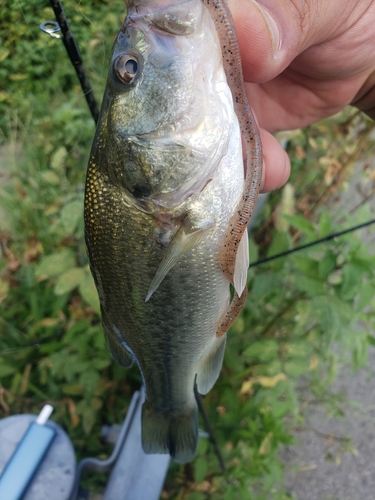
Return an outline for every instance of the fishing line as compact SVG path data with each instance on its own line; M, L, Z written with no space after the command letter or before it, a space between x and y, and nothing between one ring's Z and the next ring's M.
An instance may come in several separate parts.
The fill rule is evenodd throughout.
M319 244L333 239L340 236L353 232L357 230L371 225L375 223L375 218L364 223L360 224L339 232L333 233L323 238L315 240L314 241L294 248L259 260L249 265L249 267L255 267L262 264L291 254L305 249Z
M225 474L226 470L225 462L218 443L213 429L209 420L209 418L203 403L202 395L199 392L195 381L194 387L194 391L195 397L199 411L203 419L206 430L209 436L209 438L214 448L214 451L218 459L219 465L222 473Z

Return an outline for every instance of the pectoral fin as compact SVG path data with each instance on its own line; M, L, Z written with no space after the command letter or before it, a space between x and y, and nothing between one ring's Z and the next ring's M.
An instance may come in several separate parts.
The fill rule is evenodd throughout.
M166 252L152 281L146 297L145 302L149 300L160 284L168 273L181 257L199 244L208 232L215 224L213 220L206 220L195 224L187 217L173 238L166 251Z
M241 239L237 252L234 271L233 282L234 287L239 297L241 296L247 283L247 275L249 264L249 251L248 232L246 228Z

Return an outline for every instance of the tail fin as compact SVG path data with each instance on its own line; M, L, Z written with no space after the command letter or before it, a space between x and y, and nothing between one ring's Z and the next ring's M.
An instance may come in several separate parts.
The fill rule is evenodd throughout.
M183 463L189 462L194 458L196 451L198 439L198 411L196 402L193 399L192 404L184 406L179 413L172 414L172 415L157 413L151 408L147 401L143 404L142 411L142 446L145 453L150 454L156 453L161 454L169 453L176 462Z

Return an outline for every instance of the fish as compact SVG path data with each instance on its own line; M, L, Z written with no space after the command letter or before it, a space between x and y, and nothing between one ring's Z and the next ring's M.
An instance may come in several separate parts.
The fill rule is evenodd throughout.
M90 265L100 300L103 327L107 346L114 360L126 368L137 363L147 392L142 410L142 445L145 453L169 453L176 462L187 463L195 457L198 438L198 412L194 388L204 395L213 387L221 371L226 341L226 333L243 306L247 292L248 246L247 223L254 207L260 184L262 161L259 133L246 98L233 22L225 2L213 0L130 0L125 20L114 44L107 82L87 170L84 213L85 237ZM244 166L241 135L246 146L247 162Z

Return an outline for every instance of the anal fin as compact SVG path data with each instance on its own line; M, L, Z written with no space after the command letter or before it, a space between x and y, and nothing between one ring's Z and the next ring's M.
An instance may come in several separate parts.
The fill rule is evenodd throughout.
M207 394L213 386L219 376L222 365L225 350L226 338L225 336L222 336L220 340L216 341L214 348L206 357L202 362L198 371L196 381L199 394Z
M236 256L234 272L233 280L233 284L236 291L240 298L246 286L247 282L247 276L249 264L249 249L248 232L246 227L239 244Z
M215 223L212 219L201 221L198 223L193 223L187 216L183 223L176 233L169 245L163 258L151 283L146 297L145 302L149 300L153 294L157 289L167 274L182 256L191 250L202 241L210 229L214 227Z

